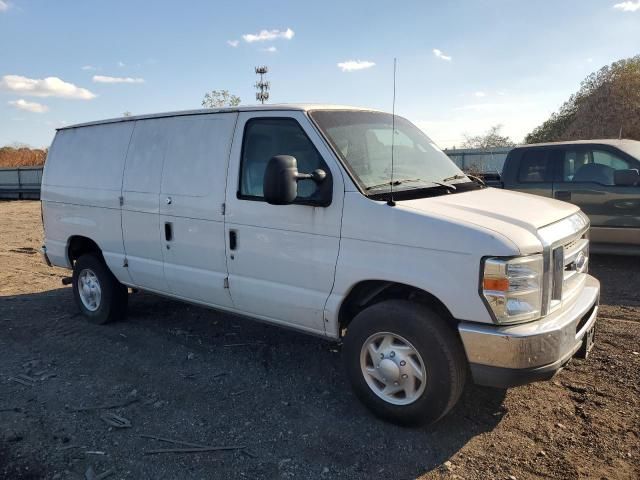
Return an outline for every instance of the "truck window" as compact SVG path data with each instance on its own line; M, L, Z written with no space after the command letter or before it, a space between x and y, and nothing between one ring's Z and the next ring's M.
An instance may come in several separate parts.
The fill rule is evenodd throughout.
M322 169L330 176L330 171L317 150L296 120L288 118L259 118L248 121L245 127L241 163L239 198L254 199L263 199L263 185L264 173L268 162L274 155L290 155L296 158L299 172L309 173L316 169ZM314 181L298 181L298 199L304 201L313 201L314 195L319 191ZM330 178L327 179L324 183L330 183Z
M618 170L631 168L628 162L615 154L615 153L603 150L569 150L565 152L563 166L563 180L566 182L584 182L597 183L610 186L614 185L614 172Z
M524 152L521 160L518 178L520 182L527 183L531 183L548 182L552 181L552 175L548 152L545 150L530 150Z

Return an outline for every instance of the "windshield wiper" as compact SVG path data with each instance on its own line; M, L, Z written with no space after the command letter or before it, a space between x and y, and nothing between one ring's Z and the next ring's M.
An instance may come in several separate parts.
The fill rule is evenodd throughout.
M391 181L370 186L366 187L365 190L370 190L387 186L391 186L391 185L395 186L400 185L404 183L422 181L422 179L418 178L414 178L416 179L406 179L394 180L392 183Z
M387 182L370 186L365 188L367 191L391 185L395 186L400 185L404 183L415 182L419 181L424 182L431 183L441 187L445 188L450 191L455 191L456 187L453 185L431 180L423 180L419 178L413 179L407 179L395 180L392 182ZM435 188L433 187L420 187L423 188Z
M466 178L468 176L461 174L457 174L443 179L442 182L446 182L454 180Z
M481 185L486 187L486 182L485 184L484 180L477 176L469 174L464 175L460 174L457 174L450 177L447 177L441 181L446 182L459 179L468 178L477 183Z

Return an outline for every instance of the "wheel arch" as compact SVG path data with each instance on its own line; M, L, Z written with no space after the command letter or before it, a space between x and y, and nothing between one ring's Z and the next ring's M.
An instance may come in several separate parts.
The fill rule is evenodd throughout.
M97 255L103 262L105 261L102 252L102 250L95 241L85 236L79 235L75 235L68 238L66 251L69 264L73 266L76 260L82 255L92 253Z
M403 283L385 280L363 280L353 286L340 305L338 316L338 333L341 338L349 324L357 314L365 308L385 300L398 299L403 299L427 305L437 313L454 329L458 323L444 303L428 291Z

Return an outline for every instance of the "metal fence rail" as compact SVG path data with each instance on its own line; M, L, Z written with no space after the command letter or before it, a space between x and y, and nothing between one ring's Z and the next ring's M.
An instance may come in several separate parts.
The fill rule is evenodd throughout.
M43 167L20 167L16 168L0 168L0 199L40 199L40 193Z

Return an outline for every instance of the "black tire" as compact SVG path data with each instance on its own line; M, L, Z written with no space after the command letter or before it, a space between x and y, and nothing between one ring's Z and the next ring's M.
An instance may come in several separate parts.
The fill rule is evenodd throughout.
M74 299L81 313L87 318L89 322L96 324L104 324L123 319L125 317L128 303L128 289L118 281L102 260L102 259L93 254L86 254L79 257L75 262L73 271L72 284ZM97 279L101 291L100 300L97 304L97 309L93 310L89 308L85 305L80 297L79 284L79 280L80 274L84 271L88 271L93 273Z
M448 413L458 401L466 383L468 365L462 344L455 331L437 314L427 306L404 300L390 300L375 304L358 313L349 325L343 348L343 355L347 374L357 397L376 415L391 422L408 426L418 426L436 422ZM411 403L404 405L397 405L387 401L374 392L367 382L361 368L361 351L367 339L379 332L387 332L400 336L409 341L422 358L426 373L426 381L422 393Z

